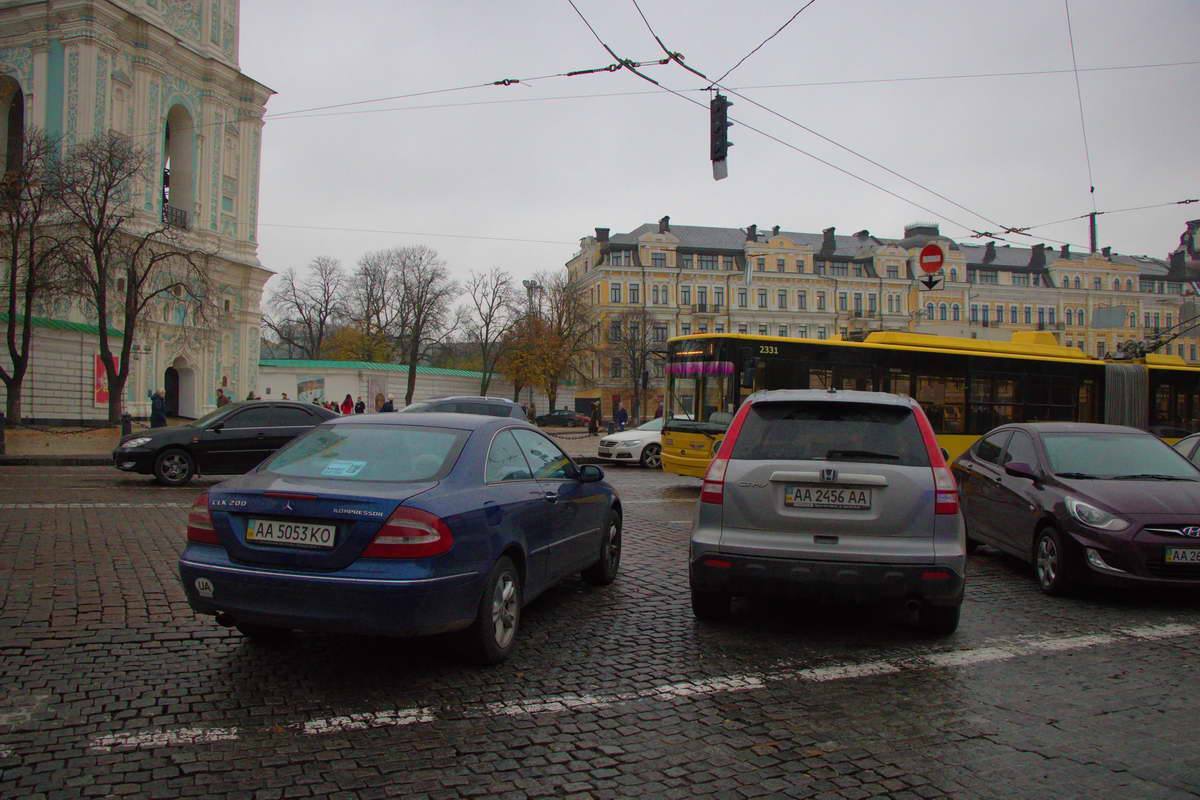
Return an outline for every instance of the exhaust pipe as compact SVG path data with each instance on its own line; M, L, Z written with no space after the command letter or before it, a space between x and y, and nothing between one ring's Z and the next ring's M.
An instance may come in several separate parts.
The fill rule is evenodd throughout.
M217 623L223 627L228 628L234 627L236 625L236 621L228 612L218 612L215 618Z

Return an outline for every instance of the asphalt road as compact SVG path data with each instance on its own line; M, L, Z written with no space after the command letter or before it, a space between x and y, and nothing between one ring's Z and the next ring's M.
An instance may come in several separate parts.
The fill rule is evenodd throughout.
M386 797L1013 797L1195 797L1200 789L1200 755L1191 738L1200 689L1200 596L1156 591L1090 591L1067 600L1042 597L1024 566L985 548L971 558L962 626L952 638L922 637L900 613L781 602L746 604L728 625L697 624L688 606L686 542L699 482L615 466L607 471L626 505L624 564L616 584L600 590L572 578L527 608L517 652L506 664L486 670L462 664L449 642L301 635L280 646L257 646L189 611L175 568L187 507L201 486L172 490L104 468L0 468L0 797Z

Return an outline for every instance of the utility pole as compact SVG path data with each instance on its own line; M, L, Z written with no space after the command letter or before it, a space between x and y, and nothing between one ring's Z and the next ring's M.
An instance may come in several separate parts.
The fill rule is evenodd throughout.
M533 314L533 303L534 293L542 288L537 281L530 279L522 280L522 283L527 292L527 328L531 325ZM528 408L532 413L533 407L533 385L531 380L528 390ZM547 413L552 410L554 409L547 409ZM528 331L532 334L532 330Z
M1093 253L1097 252L1097 231L1096 222L1097 212L1093 211L1088 214L1089 220L1090 242L1090 252Z

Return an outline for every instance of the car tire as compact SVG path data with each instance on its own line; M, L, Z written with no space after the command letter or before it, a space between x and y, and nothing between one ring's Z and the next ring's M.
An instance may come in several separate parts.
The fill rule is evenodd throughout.
M661 445L655 443L651 443L646 445L643 449L640 460L641 466L648 469L660 469L662 464L661 457Z
M476 620L466 632L466 642L471 659L480 665L492 665L504 661L514 649L521 615L522 590L520 574L512 560L506 556L498 560L490 573L480 602Z
M981 543L967 535L965 545L965 547L967 554L973 554L977 550Z
M728 620L731 615L731 597L727 592L699 591L692 588L691 595L691 603L694 616L699 620L712 622Z
M1040 529L1035 539L1033 558L1034 574L1042 591L1048 595L1057 596L1069 594L1077 582L1074 555L1068 548L1064 536L1053 525Z
M918 612L918 625L921 630L932 635L943 636L949 635L955 632L959 624L961 608L961 604L952 606L936 606L925 603L921 606Z
M246 638L257 644L275 644L285 641L291 637L291 630L284 628L248 623L238 623L234 626Z
M154 477L160 485L176 487L187 485L195 475L195 462L188 452L180 448L168 448L159 453L154 462Z
M597 561L582 572L583 579L596 586L607 586L615 580L619 567L622 542L622 520L621 515L613 509L607 518Z

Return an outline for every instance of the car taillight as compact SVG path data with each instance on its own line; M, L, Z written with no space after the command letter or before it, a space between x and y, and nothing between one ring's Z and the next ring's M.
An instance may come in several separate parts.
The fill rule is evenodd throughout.
M959 507L956 481L946 463L929 420L919 405L913 400L912 410L925 445L932 469L935 487L935 515L954 515L959 513Z
M723 492L725 476L728 465L728 460L724 458L715 458L711 461L702 483L700 498L701 503L723 504Z
M369 558L420 558L440 555L450 550L453 545L453 539L450 529L442 519L430 513L416 509L402 507L397 509L380 529L362 555Z
M949 469L944 466L933 468L935 487L935 515L955 515L959 512L958 496L956 483Z
M187 518L186 536L188 541L209 544L220 544L213 522L209 508L209 502L208 492L203 492L196 499L192 505Z

